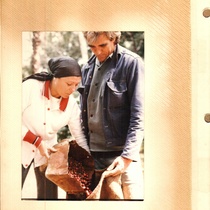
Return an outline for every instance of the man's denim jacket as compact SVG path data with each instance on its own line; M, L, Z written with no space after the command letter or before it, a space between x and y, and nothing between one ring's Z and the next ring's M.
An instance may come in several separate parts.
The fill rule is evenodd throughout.
M138 159L140 147L143 139L144 125L144 66L143 61L140 56L118 45L117 45L110 65L105 78L103 78L107 81L103 96L103 111L102 116L106 145L107 147L124 145L122 156L136 161ZM82 79L81 86L78 90L81 94L81 102L83 129L88 140L88 128L87 105L87 99L93 74L96 57L93 55L89 60L87 64L82 67Z

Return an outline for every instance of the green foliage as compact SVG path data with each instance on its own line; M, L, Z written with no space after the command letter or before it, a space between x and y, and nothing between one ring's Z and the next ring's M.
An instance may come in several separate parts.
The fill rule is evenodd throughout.
M125 48L129 49L134 52L141 56L143 59L144 57L144 32L121 32L120 46L121 45L125 47Z
M41 65L45 67L46 68L48 68L47 63L48 60L53 57L62 56L68 56L72 57L76 60L78 61L81 56L80 45L78 36L78 32L44 32L45 40L43 41L42 48L44 53L41 58Z
M67 125L63 127L58 131L57 136L58 142L59 142L63 139L70 138L71 136L71 134Z
M32 68L29 66L23 66L22 69L22 78L24 78L32 74L33 74Z

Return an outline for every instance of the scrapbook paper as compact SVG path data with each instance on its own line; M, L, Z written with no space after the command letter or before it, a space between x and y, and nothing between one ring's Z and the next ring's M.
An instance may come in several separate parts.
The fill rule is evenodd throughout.
M204 94L198 99L198 91L203 93L208 86L201 82L203 78L206 84L210 74L205 77L209 65L208 56L209 50L206 46L209 42L207 37L202 37L201 29L205 31L210 19L203 17L203 8L209 6L207 1L203 0L186 1L178 0L162 0L158 1L150 0L145 1L141 0L118 0L114 1L98 0L87 1L47 0L21 1L7 0L1 2L1 209L6 210L30 208L31 209L91 209L139 209L149 210L160 209L170 210L179 209L190 210L205 209L209 204L209 183L207 179L209 172L209 161L208 140L209 124L205 124L205 128L199 128L198 119L203 123L203 113L210 112L208 104L203 111L203 107L198 106L200 99L204 103L209 103ZM84 201L21 201L21 146L20 142L21 134L21 87L22 31L79 31L91 30L99 30L145 31L145 68L146 74L145 97L145 198L143 202L122 201L118 202ZM197 140L201 133L203 142ZM202 74L196 73L198 67ZM200 23L206 26L201 28ZM202 69L199 64L204 64ZM209 31L203 33L209 35ZM201 43L196 39L202 39ZM205 54L205 58L199 57ZM202 204L198 201L203 199ZM196 82L199 76L199 83ZM203 89L200 85L204 85Z

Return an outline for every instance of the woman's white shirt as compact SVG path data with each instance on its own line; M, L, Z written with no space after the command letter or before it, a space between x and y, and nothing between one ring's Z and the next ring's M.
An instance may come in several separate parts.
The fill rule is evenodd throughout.
M84 135L81 127L80 110L79 106L76 100L72 94L70 95L64 110L60 109L61 100L64 100L60 98L51 97L50 90L47 90L49 95L46 98L45 92L46 82L39 81L34 79L29 79L22 83L22 139L23 139L26 134L29 130L34 134L41 137L46 144L50 147L57 143L57 133L63 126L68 125L72 138L76 140L79 145L88 151L89 151L86 139ZM40 155L39 151L34 145L27 142L26 141L22 141L22 164L26 169L33 159L34 158L35 167L39 166L46 163L47 161L45 157Z

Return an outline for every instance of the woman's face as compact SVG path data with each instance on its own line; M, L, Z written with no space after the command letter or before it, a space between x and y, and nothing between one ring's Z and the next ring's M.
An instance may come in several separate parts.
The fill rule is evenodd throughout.
M70 94L72 94L77 88L81 80L81 77L75 76L68 76L70 77L54 78L53 79L51 83L51 94L52 96L57 98L61 97L64 98L68 98Z

